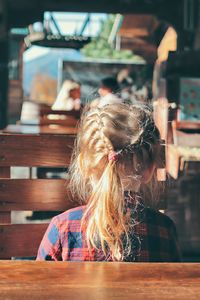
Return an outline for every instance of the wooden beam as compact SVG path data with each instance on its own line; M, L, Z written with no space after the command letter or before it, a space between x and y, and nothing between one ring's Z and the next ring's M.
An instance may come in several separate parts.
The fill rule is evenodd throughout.
M8 39L7 37L2 40L0 38L0 129L3 129L7 124L7 116L8 92Z
M166 1L168 0L155 0L149 1L139 0L115 0L114 4L113 6L113 1L108 0L96 1L84 0L86 1L76 0L62 0L58 1L50 0L44 0L40 3L36 5L34 0L27 1L25 0L18 0L14 1L9 1L9 20L10 26L19 26L21 23L24 26L37 21L41 21L44 11L52 11L75 12L94 12L105 13L140 14L151 14L156 15L164 20L168 21L173 24L174 23L179 23L180 17L182 13L182 0Z

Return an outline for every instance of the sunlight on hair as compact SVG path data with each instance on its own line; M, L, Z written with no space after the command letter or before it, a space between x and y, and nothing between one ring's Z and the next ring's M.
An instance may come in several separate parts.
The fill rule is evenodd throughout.
M130 216L124 213L126 210L124 196L124 191L129 190L133 193L140 193L146 197L145 201L150 204L157 199L155 190L158 186L155 170L159 160L160 150L160 137L159 132L154 123L152 115L152 110L147 106L118 104L104 106L103 108L85 109L81 122L74 151L70 170L71 178L70 185L73 193L80 196L87 203L87 207L82 220L82 227L86 228L86 238L89 249L102 249L105 256L110 252L113 260L121 261L127 253L131 252L131 242L128 235L130 228L134 227L134 222L130 223ZM116 154L112 156L108 156L112 152ZM136 201L134 195L132 201Z

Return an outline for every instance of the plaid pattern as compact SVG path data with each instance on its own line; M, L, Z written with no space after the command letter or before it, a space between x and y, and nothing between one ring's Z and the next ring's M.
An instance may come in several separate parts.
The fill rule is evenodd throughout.
M130 233L130 237L132 248L131 253L124 257L124 261L147 262L176 262L180 261L180 255L179 248L177 243L176 230L175 226L171 219L165 215L152 209L141 206L137 210L129 207L128 209L135 223ZM89 252L86 244L84 231L80 233L81 219L86 206L81 206L67 211L53 218L49 225L47 230L43 238L38 251L37 260L47 260L80 261L110 261L113 259L109 256L105 257L102 251L92 250L94 251Z

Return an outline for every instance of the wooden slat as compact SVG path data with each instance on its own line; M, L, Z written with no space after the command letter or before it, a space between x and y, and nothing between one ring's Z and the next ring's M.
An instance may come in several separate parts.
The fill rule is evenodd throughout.
M11 223L11 212L9 211L2 211L1 207L1 203L0 206L0 224L4 224ZM1 167L0 170L0 178L10 178L10 167ZM0 182L0 191L3 186Z
M7 224L11 223L11 212L9 211L2 211L2 210L1 208L0 215L0 224Z
M67 126L76 127L78 123L78 119L75 118L70 116L66 116L65 118L51 119L47 117L49 116L45 116L41 118L39 122L40 125L48 125L55 124L63 126Z
M200 121L173 121L175 122L172 122L176 124L174 125L176 128L177 129L183 129L196 130L200 130Z
M178 146L198 147L200 147L200 134L194 131L199 131L200 127L200 122L179 121L172 121L173 136L174 144ZM185 132L181 130L187 130L190 132Z
M77 133L77 129L76 127L72 127L64 126L53 124L40 126L36 125L22 125L18 124L12 125L14 124L10 125L9 125L5 128L3 130L4 133L21 134L62 134L73 135Z
M173 131L174 141L175 145L180 146L196 147L200 147L200 134L194 133L195 134L190 133L186 133L179 130L175 130Z
M45 211L63 211L76 206L80 205L80 203L73 201L67 188L67 181L63 179L12 179L4 180L0 179L0 211L10 211L14 210L18 211L22 210Z
M74 135L58 135L48 134L38 135L30 134L32 135L22 134L24 135L16 134L0 134L0 166L41 166L64 167L69 165L75 137Z
M10 176L10 167L1 167L0 170L0 178L9 178Z
M44 107L46 108L40 108L40 112L39 112L41 117L44 116L51 114L56 115L72 116L78 119L80 118L80 110L72 110L68 111L64 110L53 110L49 107Z
M38 248L48 224L10 224L8 225L0 225L0 258L3 259L10 257L27 257L36 256Z

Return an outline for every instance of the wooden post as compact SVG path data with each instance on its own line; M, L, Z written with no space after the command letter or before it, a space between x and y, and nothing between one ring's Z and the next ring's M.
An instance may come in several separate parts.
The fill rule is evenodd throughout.
M0 129L4 128L7 124L7 101L8 81L8 39L7 20L7 16L6 1L0 1Z
M0 40L0 79L1 77L0 84L0 129L3 129L7 124L7 106L8 78L8 39L6 38L2 40Z

